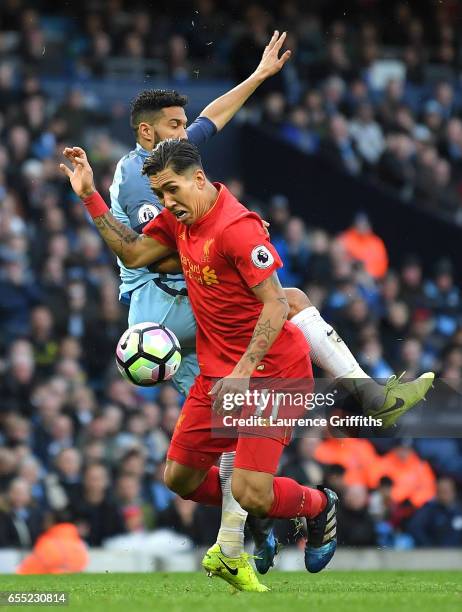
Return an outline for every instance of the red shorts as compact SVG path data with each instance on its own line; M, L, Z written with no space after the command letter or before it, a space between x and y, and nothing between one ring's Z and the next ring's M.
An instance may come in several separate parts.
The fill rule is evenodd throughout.
M214 378L198 375L189 393L177 422L167 455L169 459L196 469L207 470L217 462L222 453L236 451L234 467L275 474L284 446L290 442L290 432L286 431L271 435L246 436L226 437L218 437L212 430L211 397L209 393L215 382ZM312 381L312 371L310 359L306 356L278 374L277 379L296 379Z

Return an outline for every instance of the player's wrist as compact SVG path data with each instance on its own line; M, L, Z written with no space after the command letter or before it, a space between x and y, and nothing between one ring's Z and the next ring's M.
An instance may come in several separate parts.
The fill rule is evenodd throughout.
M92 188L81 192L79 195L80 198L85 202L86 199L90 197L96 192L96 188L95 187L92 187Z
M83 202L88 212L92 218L95 218L103 215L110 211L104 200L97 190L92 190L94 191L81 196Z
M262 69L257 68L251 76L251 79L255 82L256 86L260 85L267 79L269 75Z
M255 368L253 364L247 364L245 362L241 363L238 363L229 377L236 378L250 378Z

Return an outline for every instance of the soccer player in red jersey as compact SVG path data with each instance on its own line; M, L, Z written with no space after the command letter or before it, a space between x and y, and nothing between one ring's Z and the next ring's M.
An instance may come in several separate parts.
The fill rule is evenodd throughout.
M257 215L250 212L232 196L225 186L211 183L205 175L197 149L186 140L167 140L158 145L143 167L153 189L166 208L147 225L141 237L113 218L94 187L91 170L83 151L76 148L66 156L73 162L74 172L64 168L76 193L82 197L102 236L127 267L140 267L178 251L186 280L191 305L197 321L197 352L201 371L186 401L169 449L165 480L169 487L183 497L202 503L220 505L222 496L216 462L222 452L232 450L235 444L234 439L213 437L211 430L212 389L218 396L213 408L220 408L220 397L242 391L242 383L253 377L312 379L308 346L301 332L287 320L289 308L276 271L282 264ZM336 519L337 497L333 491L306 487L291 479L273 476L288 436L260 435L238 437L232 487L233 495L244 509L255 515L282 518L307 517L308 541L305 551L305 565L310 572L320 571L333 556L336 546ZM225 564L225 569L231 573L239 569ZM209 552L220 559L220 553L212 548Z

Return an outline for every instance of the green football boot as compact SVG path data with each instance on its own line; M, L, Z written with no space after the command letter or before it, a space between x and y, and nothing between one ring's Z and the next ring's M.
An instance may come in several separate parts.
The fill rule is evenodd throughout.
M424 399L427 393L432 386L435 376L434 372L426 372L416 379L409 382L401 382L404 372L399 377L391 376L384 387L384 398L379 400L380 406L377 408L377 401L374 402L375 406L372 406L366 409L365 415L382 420L382 428L388 428L396 424L399 418L411 409L419 402Z
M217 542L207 551L202 561L202 565L209 577L217 576L223 579L236 589L241 591L254 592L266 592L270 590L268 587L260 583L250 562L251 555L244 552L237 558L228 557L222 553L220 546Z

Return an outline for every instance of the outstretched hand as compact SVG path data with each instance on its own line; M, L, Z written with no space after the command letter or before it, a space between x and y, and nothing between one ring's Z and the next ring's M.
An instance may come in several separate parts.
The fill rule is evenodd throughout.
M62 153L72 165L72 169L65 164L60 164L60 169L69 179L74 192L82 199L92 194L96 189L94 184L93 173L92 169L88 161L85 151L79 147L66 147Z
M243 406L243 401L249 389L249 377L238 377L231 373L231 374L216 381L209 393L212 400L212 410L219 415L223 415L236 410L240 410ZM231 408L227 405L235 403L236 407Z
M286 50L279 58L279 53L285 41L287 33L283 32L280 36L278 30L276 30L264 51L260 63L255 72L266 79L278 73L291 56L291 50Z

